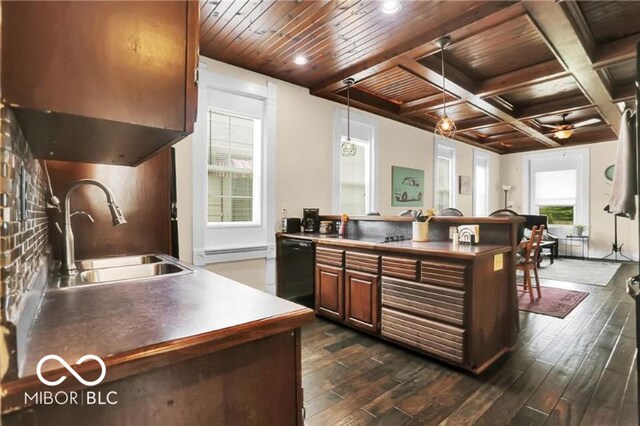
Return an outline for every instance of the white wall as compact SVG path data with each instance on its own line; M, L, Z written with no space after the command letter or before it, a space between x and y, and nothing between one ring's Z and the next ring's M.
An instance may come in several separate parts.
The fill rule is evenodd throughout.
M590 256L596 258L602 257L610 252L613 239L613 216L603 211L604 206L608 204L610 187L604 176L604 169L615 162L616 150L616 141L608 142L578 146L572 149L588 149L590 161L589 168L590 172L589 183L590 192L588 233L590 237ZM516 187L510 192L510 199L513 203L513 210L525 213L524 208L527 191L523 190L524 154L509 154L502 157L502 182ZM618 244L624 243L623 254L634 259L638 259L638 227L637 218L633 221L619 217L618 222ZM573 148L558 148L546 152L555 152L559 155Z
M201 61L210 72L261 85L271 80L277 84L276 179L276 211L278 217L282 208L286 208L291 216L300 216L304 207L319 207L322 214L339 213L332 211L333 171L333 125L334 109L344 106L310 95L307 89L210 59L201 57ZM434 135L429 132L381 117L361 112L377 121L378 135L378 209L382 215L396 215L405 208L391 206L391 167L395 165L425 170L425 208L431 207L433 202L433 171ZM178 199L181 259L191 262L192 204L191 137L177 144ZM500 208L502 202L500 156L488 152L490 163L490 210ZM472 176L473 162L473 147L456 142L457 160L457 175ZM472 215L472 196L458 195L458 207L467 215Z

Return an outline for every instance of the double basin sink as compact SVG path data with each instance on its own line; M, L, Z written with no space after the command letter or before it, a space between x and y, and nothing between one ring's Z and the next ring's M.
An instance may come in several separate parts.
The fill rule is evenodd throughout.
M83 285L108 283L144 279L163 276L189 273L193 271L178 263L172 258L161 255L150 254L150 255L113 257L76 261L76 266L79 272L77 275L69 277L55 273L50 287L61 288L77 287Z

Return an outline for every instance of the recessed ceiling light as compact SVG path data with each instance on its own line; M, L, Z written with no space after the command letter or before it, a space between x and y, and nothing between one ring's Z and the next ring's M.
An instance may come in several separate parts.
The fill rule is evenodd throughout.
M396 13L401 9L401 5L399 0L382 0L382 4L380 9L382 13L390 15Z
M306 57L301 55L297 55L294 59L294 63L298 65L305 65L308 61Z

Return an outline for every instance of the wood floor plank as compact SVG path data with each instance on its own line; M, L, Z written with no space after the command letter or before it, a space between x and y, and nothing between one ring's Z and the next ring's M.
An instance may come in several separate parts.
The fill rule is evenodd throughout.
M581 404L565 399L561 399L550 414L548 419L546 425L551 426L575 426L579 425L582 419L585 408L585 405Z
M610 350L595 345L586 357L563 394L563 398L586 405L591 398L608 360L610 354Z
M374 424L375 418L368 413L360 409L359 409L340 420L333 425L338 426L360 426L369 425Z
M552 286L590 292L589 296L564 320L527 312L520 312L521 328L514 351L480 376L475 376L432 359L324 319L318 319L302 329L303 369L303 383L308 425L406 425L413 424L468 425L537 424L560 425L599 424L637 425L637 385L635 305L625 292L625 278L635 273L635 265L623 265L607 287L599 287L575 283L553 282Z
M492 426L498 424L509 424L512 420L529 399L546 376L553 366L536 360L493 405L478 420L476 424Z
M618 418L616 423L619 425L629 425L633 426L639 424L638 415L638 411L637 366L637 358L634 361L633 367L630 372L626 388Z
M372 422L372 426L399 426L405 424L412 419L410 418L412 417L396 408L393 409L380 416L376 420Z
M594 393L585 411L582 421L583 424L612 425L616 423L622 403L627 382L628 374L623 374L610 370L606 369L602 375Z
M368 402L374 399L381 394L398 385L398 382L389 376L384 375L376 380L368 382L367 384L358 390L347 395L341 400L330 407L313 416L308 418L306 423L310 426L323 425L332 425L337 423L357 410Z
M412 419L406 423L410 425L438 425L442 420L446 418L473 393L480 388L483 383L482 379L469 375L465 375L452 386L449 391L442 390L433 401Z
M524 406L518 413L510 423L512 425L518 425L516 426L525 425L543 425L547 422L548 418L547 414L536 410L530 407Z
M363 407L368 412L377 417L383 416L387 413L395 409L396 406L405 399L413 395L416 390L424 388L428 384L432 382L443 372L443 368L438 368L434 364L419 371L414 378L404 382L374 399Z
M439 424L445 426L472 425L483 415L496 400L502 396L521 375L522 371L506 366L502 366L497 374L495 374L461 404L446 418Z
M304 407L305 405L305 412L307 417L311 417L317 414L331 406L343 398L330 390L328 390L317 396L309 400L305 400Z

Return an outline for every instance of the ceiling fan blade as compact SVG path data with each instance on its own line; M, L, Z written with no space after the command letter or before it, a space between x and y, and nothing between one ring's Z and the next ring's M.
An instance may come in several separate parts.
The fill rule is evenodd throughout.
M553 125L541 123L539 123L541 127L544 127L552 129L556 129L558 127L557 125Z
M587 126L594 124L600 123L601 121L601 119L597 118L593 118L591 119L585 120L574 124L573 127L576 128Z

